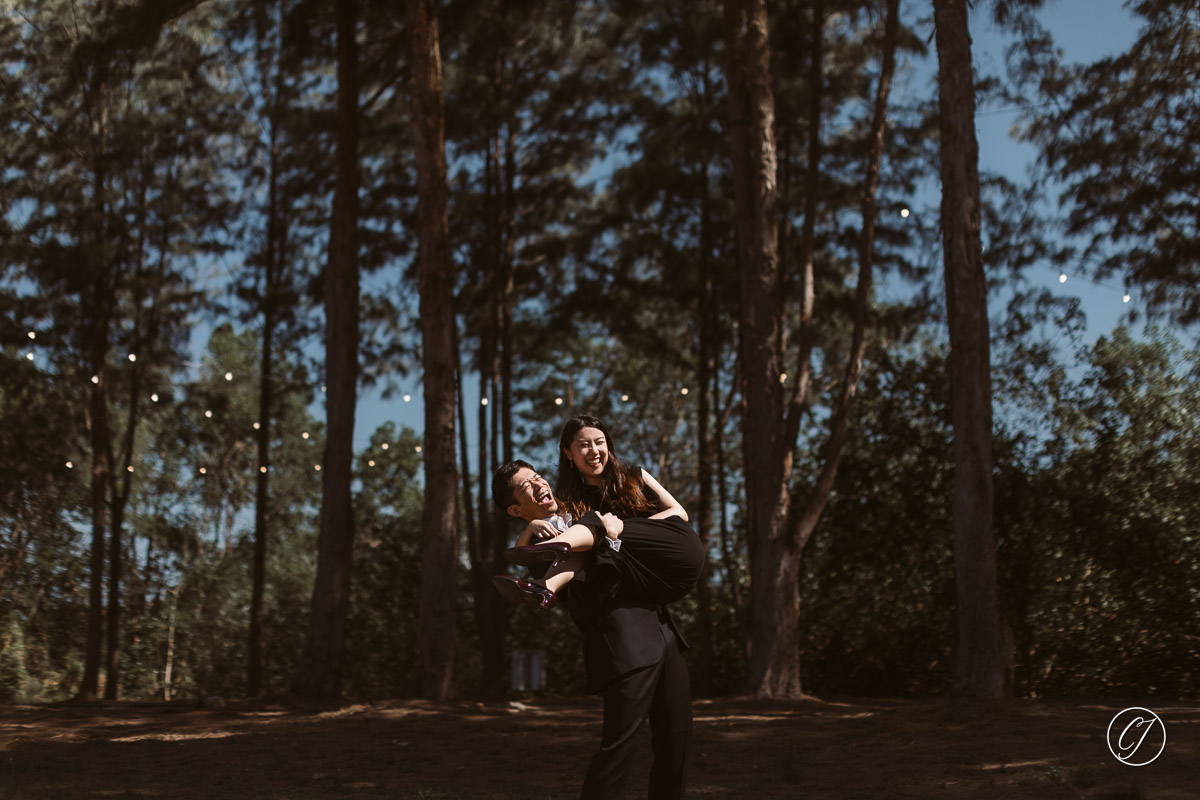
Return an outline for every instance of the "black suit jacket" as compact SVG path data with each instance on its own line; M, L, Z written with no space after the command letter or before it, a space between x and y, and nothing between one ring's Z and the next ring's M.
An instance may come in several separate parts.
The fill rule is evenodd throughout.
M560 595L574 622L584 634L584 662L588 694L600 692L613 680L634 670L655 664L663 658L669 636L675 636L681 650L688 647L666 608L650 603L620 597L607 582L589 578L586 564Z

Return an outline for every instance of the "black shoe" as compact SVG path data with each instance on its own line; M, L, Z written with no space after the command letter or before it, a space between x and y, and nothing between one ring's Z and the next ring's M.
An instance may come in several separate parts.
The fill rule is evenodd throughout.
M546 587L527 580L505 575L498 575L493 577L493 583L504 598L510 602L537 605L545 609L553 608L557 603L557 598L554 592Z
M567 542L559 541L550 541L531 545L515 546L507 549L504 553L506 559L511 563L526 567L549 562L551 569L571 554L571 546Z

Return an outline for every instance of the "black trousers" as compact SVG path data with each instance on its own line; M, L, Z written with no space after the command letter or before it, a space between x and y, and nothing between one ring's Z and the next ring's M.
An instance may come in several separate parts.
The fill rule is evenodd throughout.
M579 519L579 523L593 527L598 536L594 565L590 567L594 574L615 586L620 596L662 605L670 604L687 595L695 586L701 575L706 555L699 537L693 529L679 517L660 519L633 518L624 520L624 529L619 538L621 543L619 551L612 550L608 539L604 537L603 521L594 512L590 512Z
M617 797L637 748L637 736L645 719L649 717L653 758L647 797L651 800L676 800L683 797L687 763L692 740L692 716L690 678L674 634L664 625L662 631L667 643L663 659L656 664L635 670L612 681L603 691L604 713L601 747L589 764L580 800L610 800Z

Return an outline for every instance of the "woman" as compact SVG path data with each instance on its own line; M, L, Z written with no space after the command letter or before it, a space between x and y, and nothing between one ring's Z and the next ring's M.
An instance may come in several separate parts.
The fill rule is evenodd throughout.
M626 467L618 461L609 431L600 419L584 415L568 420L561 433L557 488L559 507L577 522L561 535L532 544L525 544L542 530L532 523L505 555L510 561L527 566L548 562L550 566L540 582L498 576L493 580L507 599L550 607L556 603L555 595L583 564L583 551L596 548L595 561L588 569L622 596L659 604L672 603L689 593L699 579L706 554L699 538L687 523L687 512L647 471Z

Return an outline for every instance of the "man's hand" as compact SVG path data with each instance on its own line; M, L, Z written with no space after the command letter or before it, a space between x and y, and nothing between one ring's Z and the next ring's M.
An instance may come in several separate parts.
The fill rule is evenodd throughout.
M606 537L614 540L618 539L623 530L624 526L623 521L611 513L606 513L601 515L606 531Z

